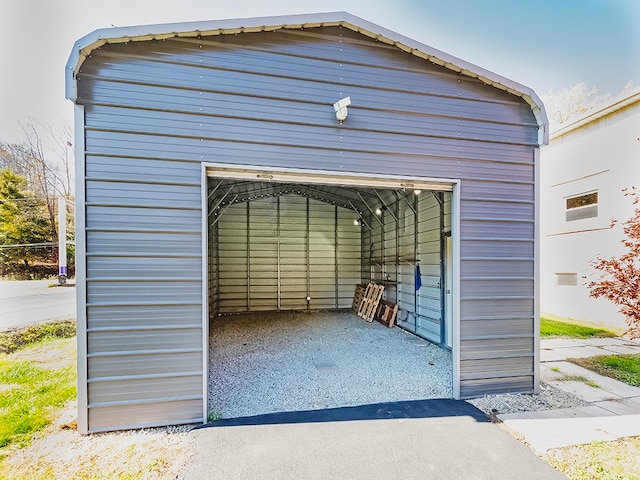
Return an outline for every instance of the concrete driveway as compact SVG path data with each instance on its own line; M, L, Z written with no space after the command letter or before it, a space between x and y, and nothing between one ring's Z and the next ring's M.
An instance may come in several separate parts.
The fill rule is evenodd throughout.
M305 412L291 412L217 421L212 426L194 430L190 434L194 441L195 454L179 478L192 480L217 478L226 480L273 479L364 480L401 479L558 480L566 477L553 469L524 445L496 424L489 422L484 414L467 402L448 399L398 402Z
M55 287L47 288L56 280L37 280L33 281L0 281L0 331L42 322L76 317L75 292L75 287L71 286L63 287Z

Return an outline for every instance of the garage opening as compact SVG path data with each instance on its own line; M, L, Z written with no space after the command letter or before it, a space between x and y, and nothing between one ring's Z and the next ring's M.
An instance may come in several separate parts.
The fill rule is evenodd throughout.
M209 411L227 417L393 401L452 397L452 268L451 239L452 185L447 183L335 177L307 174L244 171L240 173L210 167L207 171L208 299L210 328L209 379ZM353 309L356 286L373 283L383 290L381 299L392 307L398 305L394 328L361 319Z

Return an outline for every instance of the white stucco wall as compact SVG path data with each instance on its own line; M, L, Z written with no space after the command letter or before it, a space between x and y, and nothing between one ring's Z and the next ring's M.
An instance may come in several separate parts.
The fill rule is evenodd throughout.
M621 253L624 249L620 242L623 237L621 224L610 229L611 218L626 221L634 213L631 199L624 196L622 189L633 186L640 187L640 98L636 92L637 102L554 138L552 133L550 145L541 150L541 313L583 320L622 328L626 327L624 317L617 312L618 308L606 300L589 298L585 284L594 271L588 264L598 254L606 258ZM598 190L598 217L570 221L566 221L566 197L587 193ZM557 273L577 273L577 286L558 285Z

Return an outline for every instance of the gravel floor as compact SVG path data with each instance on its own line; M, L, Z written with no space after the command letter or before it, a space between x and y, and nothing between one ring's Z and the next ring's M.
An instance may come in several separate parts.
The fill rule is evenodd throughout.
M289 312L239 315L219 317L212 323L210 339L209 411L226 418L284 411L304 410L357 405L380 402L436 398L450 398L452 394L452 366L451 353L398 328L389 329L376 322L368 323L350 312Z
M466 400L489 415L498 414L550 410L566 408L571 408L586 405L589 403L572 394L568 393L549 385L541 383L540 388L540 393L536 394L512 394L490 395L474 399Z

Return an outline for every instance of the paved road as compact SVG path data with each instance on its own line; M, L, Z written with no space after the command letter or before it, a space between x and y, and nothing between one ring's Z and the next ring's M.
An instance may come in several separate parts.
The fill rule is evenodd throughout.
M46 321L68 318L75 318L76 313L75 296L75 287L63 287L47 288L51 284L56 282L52 280L43 280L41 281L6 281L0 282L0 331Z

